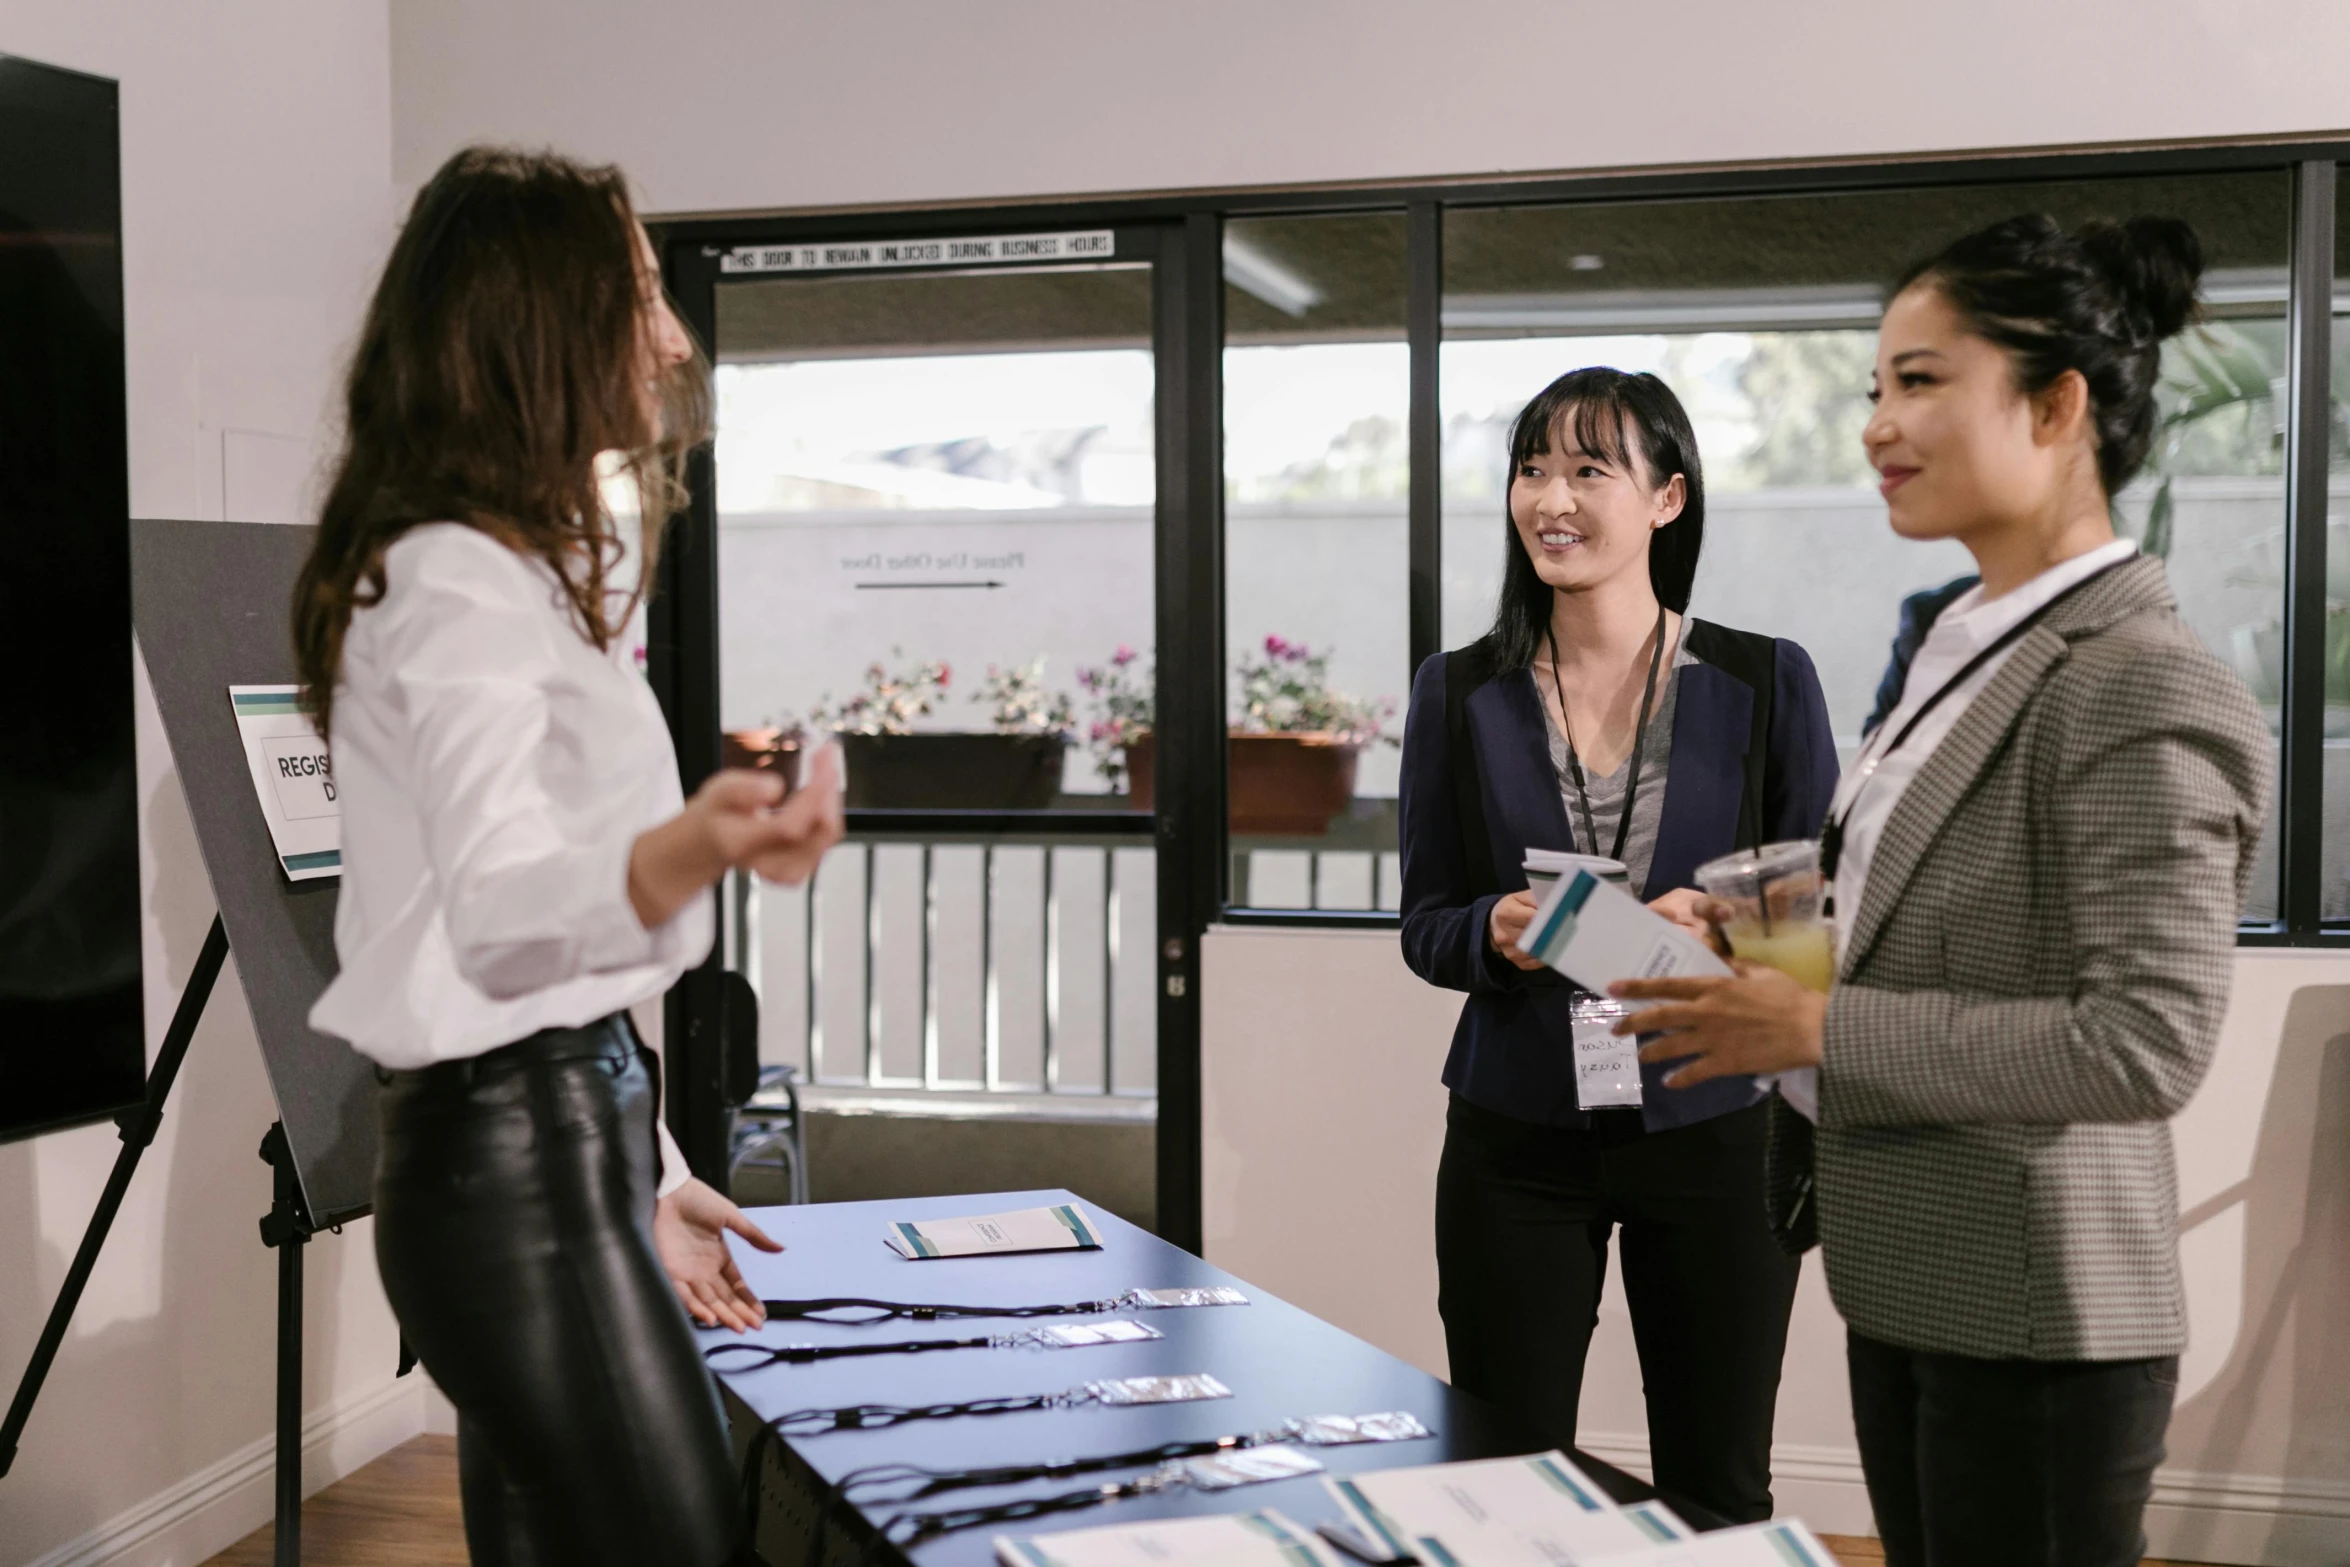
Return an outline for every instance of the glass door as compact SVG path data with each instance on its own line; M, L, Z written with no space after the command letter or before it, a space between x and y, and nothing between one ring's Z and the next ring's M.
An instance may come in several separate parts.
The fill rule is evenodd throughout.
M728 889L724 961L758 992L758 1059L821 1089L995 1100L1010 1109L1040 1096L1083 1096L1108 1113L1144 1113L1157 1085L1157 859L1150 816L1159 432L1152 230L1104 230L733 247L716 252L708 331L716 364L715 523L716 718L730 765L792 766L798 751L837 737L848 759L849 840L805 890L743 882Z

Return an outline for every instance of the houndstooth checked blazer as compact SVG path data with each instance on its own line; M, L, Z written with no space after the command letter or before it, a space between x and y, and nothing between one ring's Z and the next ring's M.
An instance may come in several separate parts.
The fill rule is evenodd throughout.
M2046 612L1914 777L1882 832L1828 1010L1817 1137L1774 1099L1770 1181L1780 1217L1809 1141L1819 1237L1832 1298L1852 1329L1897 1346L1991 1358L2120 1360L2179 1352L2187 1335L2177 1256L2175 1174L2167 1120L2185 1105L2210 1064L2231 980L2234 934L2265 809L2272 740L2248 692L2179 619L2161 561L2140 556L2108 571Z

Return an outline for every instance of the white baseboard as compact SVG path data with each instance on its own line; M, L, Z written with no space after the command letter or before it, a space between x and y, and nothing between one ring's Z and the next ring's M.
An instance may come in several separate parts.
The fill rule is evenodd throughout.
M26 1567L188 1567L207 1560L270 1520L274 1506L274 1436L266 1436L30 1563ZM308 1414L303 1425L303 1495L311 1495L425 1430L425 1392L421 1375L412 1373Z
M2234 1475L2158 1470L2154 1496L2148 1510L2146 1528L2153 1555L2189 1561L2283 1567L2350 1561L2350 1483L2335 1480Z
M2246 1567L2297 1567L2350 1560L2350 1482L2310 1478L2283 1478L2160 1470L2145 1521L2150 1553L2160 1558ZM1780 1443L1773 1448L1773 1493L1779 1515L1800 1518L1818 1533L1873 1537L1876 1531L1856 1450ZM1593 1456L1645 1477L1649 1472L1646 1434L1584 1433L1577 1442Z

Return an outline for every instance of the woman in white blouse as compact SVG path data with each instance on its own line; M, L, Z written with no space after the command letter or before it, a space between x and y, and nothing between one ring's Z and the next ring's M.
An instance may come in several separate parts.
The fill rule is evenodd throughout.
M455 156L418 195L368 312L348 379L346 444L294 607L298 658L332 751L342 805L344 865L336 935L341 970L311 1018L379 1063L382 1142L375 1197L377 1260L404 1335L457 1408L465 1521L474 1562L720 1566L744 1553L721 1412L680 1303L706 1324L752 1327L763 1312L727 1255L724 1230L774 1250L732 1203L689 1175L658 1123L655 1067L625 1010L664 991L711 946L711 884L732 866L799 882L841 833L837 770L828 753L788 803L770 775L722 772L684 801L664 717L635 667L629 632L683 451L707 435L706 367L669 308L619 173L545 156L475 148ZM625 453L648 521L634 552L602 501L597 461Z

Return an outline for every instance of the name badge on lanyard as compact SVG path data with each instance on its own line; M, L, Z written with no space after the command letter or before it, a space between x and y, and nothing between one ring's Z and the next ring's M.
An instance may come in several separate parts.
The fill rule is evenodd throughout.
M1619 1107L1638 1107L1643 1103L1637 1036L1613 1034L1613 1025L1631 1011L1621 1003L1596 996L1580 996L1571 1004L1571 1041L1578 1105L1583 1110Z

